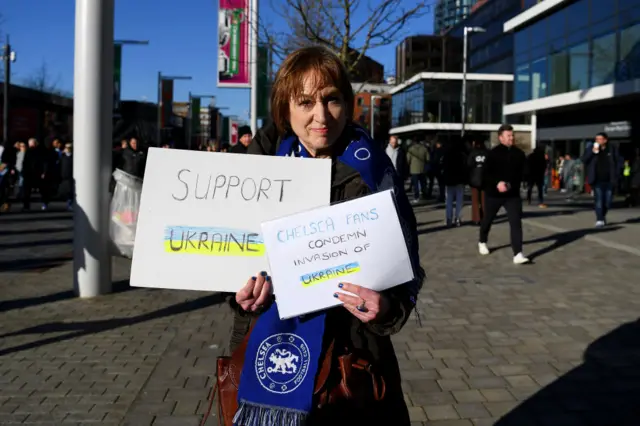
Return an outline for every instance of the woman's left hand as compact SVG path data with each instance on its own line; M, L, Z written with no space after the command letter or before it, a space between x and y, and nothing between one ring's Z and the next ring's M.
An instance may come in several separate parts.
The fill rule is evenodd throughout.
M337 286L347 292L354 294L354 296L339 292L335 293L334 296L344 303L344 307L363 323L374 322L378 321L386 315L389 309L389 301L386 296L379 292L349 283L342 283Z

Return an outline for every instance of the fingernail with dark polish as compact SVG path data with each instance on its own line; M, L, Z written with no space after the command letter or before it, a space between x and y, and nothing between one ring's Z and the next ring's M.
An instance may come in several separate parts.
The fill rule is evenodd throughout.
M333 297L334 296L336 298L338 298L338 293L334 293Z
M257 279L254 275L253 277L252 275L251 280L255 281Z
M266 276L266 280L269 281L271 281L271 277L270 276Z
M267 275L268 274L264 271L263 271L259 274L263 277L266 277Z
M338 286L339 288L343 288L343 283L339 283Z

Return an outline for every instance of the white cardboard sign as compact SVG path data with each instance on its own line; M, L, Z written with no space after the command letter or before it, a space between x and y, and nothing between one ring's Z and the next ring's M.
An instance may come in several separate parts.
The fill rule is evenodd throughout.
M143 184L130 280L132 286L173 289L235 292L260 271L269 269L260 225L263 221L327 205L330 201L331 161L327 160L186 151L150 148Z
M346 281L379 291L410 281L414 276L401 226L391 191L384 191L369 196L263 223L262 229L269 260L280 317L285 319L333 307L342 303L332 295L339 291L338 284Z

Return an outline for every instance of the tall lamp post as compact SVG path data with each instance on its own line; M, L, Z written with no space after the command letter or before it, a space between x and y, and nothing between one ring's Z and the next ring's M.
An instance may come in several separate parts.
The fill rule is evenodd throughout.
M3 141L5 145L9 143L9 110L10 106L9 101L9 96L11 75L10 71L12 62L15 62L16 58L16 52L12 51L9 40L9 36L7 34L5 46L3 46L2 59L4 63L4 73L3 96Z
M467 66L468 46L468 42L469 34L476 33L482 33L486 31L484 28L478 27L464 27L463 46L463 74L461 96L461 111L462 115L461 120L461 137L464 138L465 134L466 116L466 112L467 92L466 88L467 84Z
M192 76L163 76L159 70L157 80L158 90L157 97L158 101L157 114L157 129L156 142L158 146L162 146L162 106L162 81L188 80L192 80Z
M375 100L377 99L381 99L381 96L376 95L372 95L371 97L370 106L371 110L370 111L371 116L370 119L370 123L371 127L370 130L370 134L372 141L374 138L375 115Z
M121 84L121 62L122 46L127 45L149 45L149 40L114 40L114 70L113 81L114 85L113 90L113 108L114 114L119 113L120 106Z
M250 71L251 86L250 103L250 125L253 136L257 133L258 96L258 30L259 8L258 1L260 0L250 0L250 17L249 21L250 27Z

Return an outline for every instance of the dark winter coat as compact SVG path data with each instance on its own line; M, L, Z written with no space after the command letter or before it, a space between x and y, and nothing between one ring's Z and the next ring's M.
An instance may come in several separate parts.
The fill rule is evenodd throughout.
M134 150L129 147L122 151L122 170L127 173L140 178L143 178L146 165L146 156L144 152L140 150Z
M467 157L461 144L449 144L443 151L441 162L441 171L442 181L444 185L449 186L462 185L466 184L468 180Z
M389 289L384 292L392 305L387 317L383 322L375 324L364 324L342 307L328 309L325 336L333 337L336 341L336 347L347 347L358 353L362 353L377 366L386 383L386 395L383 401L365 408L352 406L330 407L331 412L311 414L310 425L320 424L325 425L383 424L387 425L408 426L410 422L406 405L403 396L399 366L390 336L399 332L408 319L413 309L414 303L408 293L406 284ZM358 198L369 194L370 190L356 170L334 159L332 168L331 197L332 203ZM424 278L424 271L420 268L417 235L416 220L404 191L395 191L396 200L400 217L405 229L405 235L415 275L421 283ZM250 322L254 314L245 312L237 304L232 296L231 305L236 312L231 343L232 350L240 343L248 331ZM248 153L258 155L272 155L276 152L279 139L273 140L274 133L258 132L249 146ZM396 175L392 180L397 187L402 184ZM327 349L329 339L325 339L323 350ZM345 145L336 151L344 150ZM382 151L380 155L388 158ZM395 173L390 166L390 173Z
M467 165L469 169L469 183L471 187L481 189L483 186L483 181L484 167L488 153L489 152L486 148L482 147L480 148L474 148L470 153L467 160Z
M526 164L526 157L523 151L519 148L515 146L508 147L502 144L499 144L489 152L484 169L483 184L487 196L499 198L503 198L520 197L520 188L523 180ZM504 182L509 186L509 190L501 194L497 188L498 182Z

